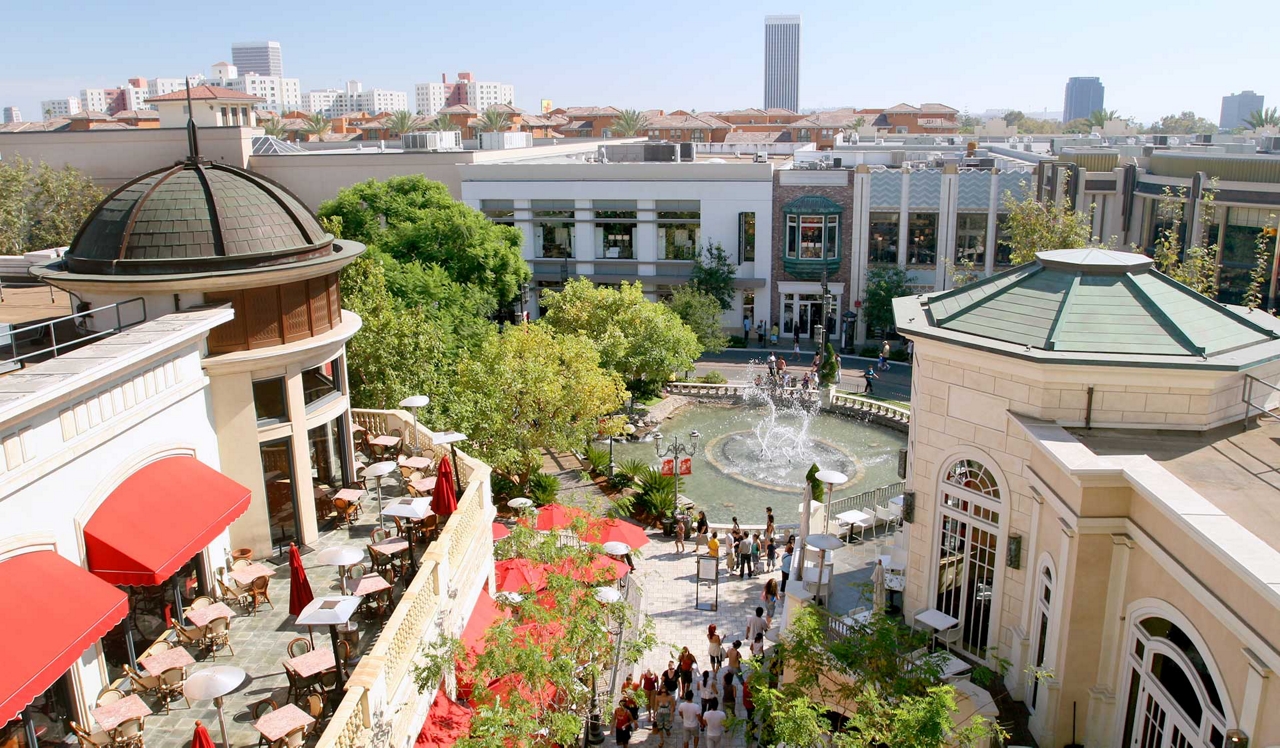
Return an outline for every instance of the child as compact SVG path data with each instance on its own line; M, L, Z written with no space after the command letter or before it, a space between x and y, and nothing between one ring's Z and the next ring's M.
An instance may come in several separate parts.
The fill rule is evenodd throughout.
M770 335L770 345L774 346L778 344L779 327L776 323L772 325Z
M793 354L794 358L793 360L798 362L800 359L800 346L799 335L798 330L793 340Z
M685 516L681 516L677 520L675 531L676 532L675 547L676 553L685 553L686 521Z
M775 538L770 535L768 537L766 549L767 568L770 573L775 570L775 566L777 553L777 548Z
M764 638L763 633L757 633L751 644L751 652L754 657L762 657L764 650Z
M864 392L864 394L873 394L873 380L879 378L873 367L869 366L866 371L865 375L866 385Z

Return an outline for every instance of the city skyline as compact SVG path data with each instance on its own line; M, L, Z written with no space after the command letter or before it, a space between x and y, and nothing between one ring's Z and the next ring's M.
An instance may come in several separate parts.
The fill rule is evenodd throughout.
M880 107L936 100L973 113L997 107L1036 111L1060 109L1065 81L1072 76L1100 76L1107 84L1107 107L1144 122L1188 109L1214 121L1223 95L1248 88L1267 96L1265 80L1244 71L1269 69L1280 62L1280 53L1263 45L1241 45L1224 30L1196 33L1197 54L1159 56L1160 75L1152 75L1152 57L1115 55L1081 59L1064 54L1036 56L1025 54L1040 22L1053 23L1052 12L1003 2L977 18L962 9L937 3L925 8L886 8L872 16L850 14L830 1L789 8L755 2L713 2L707 11L717 15L716 33L695 44L653 44L670 30L661 3L641 14L622 8L601 8L592 23L610 34L581 33L580 15L552 8L528 18L498 14L485 31L489 42L480 54L465 17L442 17L429 46L421 43L413 26L378 25L375 54L335 55L329 24L350 7L320 0L308 14L261 15L241 2L202 22L200 36L155 35L138 44L106 43L131 29L132 19L158 5L137 0L106 7L85 7L59 2L14 7L8 14L13 27L30 31L12 37L0 86L0 104L35 113L41 100L78 94L81 88L118 86L131 77L207 74L210 64L230 57L233 43L267 39L280 42L289 75L301 79L303 91L334 87L354 78L371 87L413 92L415 84L469 69L480 79L508 81L517 87L516 106L534 112L543 98L561 105L609 105L640 108L719 110L758 106L763 83L765 15L801 11L807 29L801 56L801 110L841 106ZM1176 38L1197 6L1176 1L1162 14L1109 14L1104 18L1074 18L1072 29L1084 39L1140 33L1143 38ZM606 65L560 66L544 53L549 42ZM928 18L942 44L901 44L906 29L918 38L920 18ZM83 22L60 28L56 43L37 32L72 12ZM673 70L706 72L671 76ZM542 39L536 47L519 40ZM878 23L884 33L868 33ZM874 59L894 64L871 66Z

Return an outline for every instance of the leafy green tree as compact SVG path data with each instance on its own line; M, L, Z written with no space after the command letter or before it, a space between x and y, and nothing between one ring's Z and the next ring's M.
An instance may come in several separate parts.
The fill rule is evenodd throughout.
M1020 133L1029 134L1053 134L1066 132L1065 126L1060 122L1052 120L1039 119L1028 117L1018 120L1016 125Z
M1026 115L1021 111L1017 110L1010 110L1003 115L1004 122L1009 126L1018 126L1023 120L1027 119Z
M385 124L388 134L392 138L398 138L405 134L418 129L418 119L408 111L404 110L400 110L395 112L385 120Z
M883 266L870 269L867 279L866 298L862 309L863 317L869 329L889 330L894 324L892 303L894 298L909 295L910 290L907 284L908 277L904 269L896 266Z
M587 279L569 280L563 291L544 293L543 304L547 310L542 321L561 334L578 334L586 336L598 350L601 365L621 375L632 392L656 392L670 377L673 372L690 369L702 350L696 335L669 306L645 299L641 282L621 283L617 289L596 285Z
M819 373L820 383L825 386L835 385L838 377L840 366L840 359L833 345L829 342L825 344L822 363Z
M1187 110L1180 113L1167 115L1146 128L1145 132L1153 134L1208 134L1217 133L1219 129L1216 124L1198 116L1192 111Z
M1086 120L1090 127L1103 127L1109 121L1120 119L1117 110L1103 110L1099 109L1090 113Z
M688 286L684 286L676 289L672 296L666 303L696 335L699 343L704 351L717 352L723 351L727 346L729 341L723 330L721 323L721 306L714 297Z
M484 111L478 119L477 129L482 132L498 132L507 131L510 127L510 121L506 113L501 111L494 107L490 107Z
M1008 215L1003 225L1003 242L1011 248L1012 264L1019 265L1034 261L1036 253L1045 250L1086 247L1090 244L1092 220L1090 213L1079 213L1073 210L1069 198L1055 202L1038 200L1028 191L1020 201L1011 192L1006 191L1002 199L1003 211Z
M341 189L336 197L321 204L318 213L321 218L336 216L341 218L345 238L371 245L379 242L389 227L416 222L429 210L447 207L454 202L445 185L429 180L422 174L391 177L385 180L372 179Z
M332 128L332 123L319 112L313 112L306 120L303 125L302 132L309 139L322 140L324 135L328 134Z
M1093 125L1088 118L1078 118L1065 123L1061 128L1061 132L1067 134L1089 134ZM1050 130L1051 133L1056 130Z
M561 451L577 448L598 431L598 419L618 409L623 403L625 391L621 377L600 367L597 349L586 338L575 334L555 334L547 325L507 325L501 332L488 334L474 353L457 363L457 376L442 405L448 424L467 434L474 454L517 483L524 483L526 475L537 471L541 464L540 450L544 448Z
M532 278L532 274L521 253L522 235L517 228L491 223L484 214L462 203L450 200L447 205L422 211L413 223L394 225L379 246L401 262L419 262L425 265L436 264L458 283L471 286L474 292L489 295L502 307L518 300L521 286Z
M1214 298L1217 293L1217 266L1218 246L1214 243L1208 243L1204 231L1200 243L1184 248L1181 237L1184 220L1185 187L1175 191L1166 185L1157 206L1157 216L1165 225L1159 231L1155 243L1155 265L1159 271L1176 281L1209 298ZM1200 215L1207 216L1214 214L1213 190L1206 190L1202 198L1203 209Z
M85 174L69 166L57 169L43 162L38 165L16 156L0 161L0 254L20 254L24 252L69 245L85 219L103 198L103 194Z
M728 256L720 243L709 241L694 258L694 265L691 270L689 284L695 289L716 299L722 309L727 310L732 307L735 292L734 283L737 267Z
M635 137L648 128L649 120L644 113L634 109L623 109L614 119L609 129L613 135L620 137Z
M1280 127L1280 110L1276 107L1269 107L1252 112L1245 118L1245 123L1249 129L1255 130L1265 127Z

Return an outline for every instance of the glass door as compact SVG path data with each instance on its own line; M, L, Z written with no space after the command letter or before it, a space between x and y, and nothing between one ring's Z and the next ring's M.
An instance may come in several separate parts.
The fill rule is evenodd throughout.
M260 448L273 548L277 553L286 550L290 542L301 544L296 495L296 483L294 479L292 453L289 436L281 439L261 443Z
M962 649L980 659L985 660L990 635L998 550L996 528L983 520L989 516L998 524L998 514L960 497L944 493L944 508L940 524L938 580L935 607L960 621L962 635L959 643Z

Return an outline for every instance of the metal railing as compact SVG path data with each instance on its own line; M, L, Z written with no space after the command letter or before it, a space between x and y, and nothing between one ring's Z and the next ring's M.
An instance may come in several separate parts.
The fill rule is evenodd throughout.
M115 334L146 321L145 301L141 296L126 300L19 328L0 334L0 351L7 347L9 355L4 361L11 363L18 363L35 356L43 355L51 351L55 358L61 349L77 348L91 341ZM92 332L85 328L85 334L79 335L70 340L57 341L57 325L70 321L78 331L81 327L79 320L111 312L115 313L115 324L111 328ZM141 313L138 319L126 324L123 320L122 309L131 304L141 305ZM47 344L19 356L18 345L29 341L47 341Z
M856 410L880 415L906 423L910 422L911 412L908 408L873 399L854 393L842 391L838 391L832 394L831 401L832 407L837 409Z
M890 499L903 494L906 486L904 480L858 494L837 499L831 499L827 502L826 517L828 524L833 517L844 512L855 509L864 510L880 505L886 505Z
M1253 403L1254 385L1260 385L1271 391L1265 397L1271 397L1276 393L1280 393L1280 388L1266 381L1246 373L1242 397L1245 407L1245 415L1243 425L1244 430L1248 431L1252 410L1257 410L1259 419L1269 417L1280 421L1280 415L1271 412L1271 408Z

